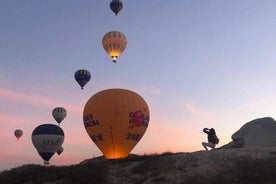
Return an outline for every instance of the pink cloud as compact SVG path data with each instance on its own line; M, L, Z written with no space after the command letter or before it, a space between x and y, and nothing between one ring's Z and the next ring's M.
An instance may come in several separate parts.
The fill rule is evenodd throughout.
M0 122L2 122L6 124L6 125L10 124L8 125L13 124L22 124L28 122L32 121L30 120L32 119L28 119L24 117L20 116L11 115L7 114L0 114Z
M0 97L11 100L12 101L18 102L26 104L37 105L52 106L55 102L50 99L44 98L46 97L41 97L37 96L24 94L18 93L8 90L4 89L0 89Z
M214 114L207 111L203 109L202 109L195 105L195 102L190 102L185 104L185 109L189 111L188 112L192 113L193 114L198 116L202 116L206 118L213 118L214 116Z
M40 96L33 94L27 94L17 93L13 91L1 88L0 89L0 98L5 98L3 99L13 101L19 103L32 105L37 106L41 106L50 107L52 108L58 105L59 104L65 107L66 107L66 109L72 113L74 113L78 114L82 113L82 108L78 106L66 103L60 102L58 102L50 98L48 98L44 96Z
M235 112L244 111L248 111L249 109L253 109L261 107L263 107L261 108L271 106L275 107L276 105L276 96L271 96L269 97L257 100L247 103L241 105L237 107L230 110L228 111Z

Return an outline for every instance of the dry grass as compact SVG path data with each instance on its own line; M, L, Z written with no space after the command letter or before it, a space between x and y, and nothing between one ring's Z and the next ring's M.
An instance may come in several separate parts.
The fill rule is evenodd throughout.
M208 177L198 172L190 172L187 176L185 169L187 169L185 162L178 166L177 154L166 153L162 154L143 155L141 156L135 155L131 155L124 159L115 160L93 159L77 165L58 167L52 166L26 165L2 172L0 175L0 184L27 184L38 183L45 184L49 183L62 184L79 183L77 184L88 183L102 184L123 183L135 184L148 183L172 183L179 184L185 183L202 184L256 184L272 184L276 183L276 157L262 159L258 159L244 156L238 157L234 160L229 158L229 159L216 158L213 163L217 164L219 169L215 170L215 175L212 177ZM191 165L196 171L199 165L195 163Z
M15 184L30 183L28 184L35 183L33 184L40 183L45 183L46 181L50 183L63 183L74 184L78 183L80 184L89 182L94 183L108 183L107 180L106 173L108 173L108 168L107 164L103 163L93 163L95 164L90 164L76 165L60 167L50 166L51 167L36 165L26 165L6 171L2 172L0 176L0 184Z

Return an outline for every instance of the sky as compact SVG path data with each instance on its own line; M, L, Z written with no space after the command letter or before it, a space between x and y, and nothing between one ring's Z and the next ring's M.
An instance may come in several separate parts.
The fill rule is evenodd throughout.
M144 136L130 153L137 154L147 154L167 152L192 152L202 150L201 142L207 141L207 135L202 132L203 127L214 127L220 140L218 147L231 142L231 136L245 123L257 118L268 117L275 118L276 112L276 23L276 0L181 0L150 0L131 1L122 0L124 7L116 17L109 7L110 0L24 0L0 0L0 146L0 171L27 164L44 164L30 140L32 132L38 125L46 123L57 124L52 115L52 111L55 107L62 106L67 110L67 116L59 125L65 131L64 152L60 155L55 154L50 161L51 165L67 165L76 164L84 160L103 155L88 136L83 124L82 115L85 104L92 95L104 89L121 88L132 90L143 97L150 109L150 122ZM102 38L105 33L114 30L124 33L129 43L115 65L102 47ZM74 78L74 72L79 69L88 69L92 78L82 91ZM22 129L24 133L18 142L14 135L14 129Z

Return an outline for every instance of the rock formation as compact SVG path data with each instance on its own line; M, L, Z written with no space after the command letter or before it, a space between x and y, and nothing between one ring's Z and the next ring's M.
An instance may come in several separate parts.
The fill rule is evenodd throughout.
M233 141L221 147L219 147L225 149L240 148L261 147L276 147L276 124L275 120L269 117L263 117L265 118L261 118L253 120L245 124L236 132L231 137Z

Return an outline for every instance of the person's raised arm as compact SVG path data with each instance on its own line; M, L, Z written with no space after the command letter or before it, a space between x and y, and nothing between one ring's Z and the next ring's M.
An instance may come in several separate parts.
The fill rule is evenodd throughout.
M208 134L209 133L209 129L208 128L204 128L203 131L204 133Z

